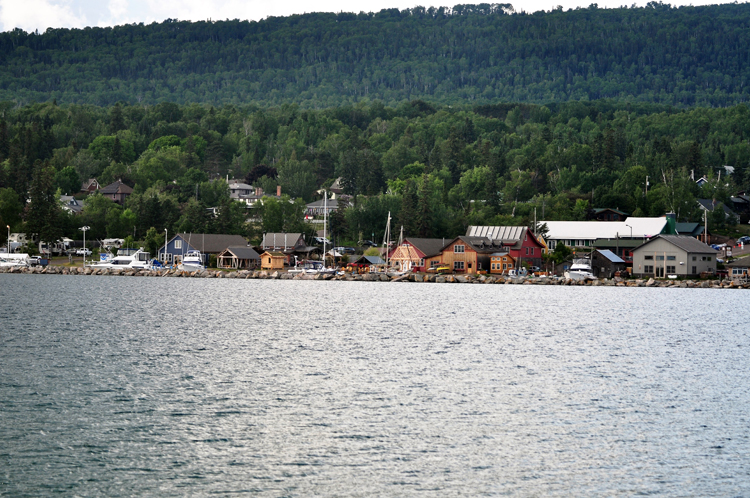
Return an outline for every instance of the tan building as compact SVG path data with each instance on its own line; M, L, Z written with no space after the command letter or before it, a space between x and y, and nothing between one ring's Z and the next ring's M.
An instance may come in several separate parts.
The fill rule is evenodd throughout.
M261 270L283 270L286 257L283 253L266 251L261 256Z
M674 275L686 277L696 277L706 272L711 273L716 273L716 263L717 251L708 245L689 236L669 235L658 235L633 250L633 276L663 278L669 275Z

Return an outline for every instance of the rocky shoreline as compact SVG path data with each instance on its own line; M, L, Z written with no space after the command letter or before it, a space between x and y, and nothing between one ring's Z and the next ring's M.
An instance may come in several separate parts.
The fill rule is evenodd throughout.
M279 271L271 272L255 270L224 271L220 270L207 270L191 272L174 269L168 270L100 269L86 267L46 266L48 267L16 267L0 268L0 273L43 274L48 275L90 275L113 276L192 278L259 279L301 280L368 281L399 282L463 283L484 284L529 285L598 286L635 287L704 288L750 288L750 282L742 282L730 279L718 280L686 280L622 279L618 277L585 282L568 279L545 277L523 277L511 278L489 275L439 275L411 274L394 277L376 273L359 275L355 274L338 275L326 274L293 274Z

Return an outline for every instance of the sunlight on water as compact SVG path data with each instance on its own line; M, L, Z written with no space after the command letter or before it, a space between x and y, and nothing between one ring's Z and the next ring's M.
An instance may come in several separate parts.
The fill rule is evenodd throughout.
M276 496L450 496L461 495L584 496L652 494L691 496L741 496L750 493L748 438L748 335L736 310L747 310L749 294L742 291L341 282L38 276L0 274L0 494L38 496L59 493L81 496L171 496L242 493Z

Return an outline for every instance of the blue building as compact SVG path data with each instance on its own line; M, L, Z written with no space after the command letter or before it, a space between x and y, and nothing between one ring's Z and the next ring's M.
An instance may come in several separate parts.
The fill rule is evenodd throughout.
M210 255L217 255L229 247L247 247L248 243L246 239L240 235L212 234L180 233L170 238L166 245L166 251L164 246L160 247L158 253L158 259L168 264L179 264L186 253L191 250L197 250L201 252L203 259L203 264L208 266Z

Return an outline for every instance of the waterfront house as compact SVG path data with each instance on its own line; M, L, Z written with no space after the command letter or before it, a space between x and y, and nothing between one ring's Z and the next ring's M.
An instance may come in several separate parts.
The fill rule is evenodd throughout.
M217 264L218 268L245 269L257 268L260 263L260 255L251 247L242 246L238 247L229 247L217 255Z
M738 259L729 263L726 263L725 266L728 271L728 277L736 279L747 279L750 274L750 257L743 257L745 258Z
M99 190L100 194L110 199L119 204L123 204L125 200L134 190L120 180L114 182Z
M391 266L398 268L401 271L415 271L424 272L426 269L425 261L431 256L439 256L446 242L445 239L417 238L405 238L402 243L390 250L388 257Z
M223 251L228 247L248 247L247 239L239 235L218 234L180 233L172 237L166 244L166 257L165 254L165 246L161 246L158 252L159 260L169 263L179 263L187 252L191 250L197 250L201 252L204 265L208 266L210 255L217 255Z
M459 236L454 239L442 248L440 254L426 259L425 263L429 269L433 269L443 265L448 266L453 272L458 273L476 274L478 272L490 272L490 255L503 249L502 245L500 241L493 243L489 238L483 237Z
M260 255L261 261L261 270L283 270L286 259L286 255L280 252L272 251L267 251Z
M466 236L483 237L488 238L491 244L497 248L491 252L508 252L514 259L517 267L525 265L541 267L544 248L545 246L536 238L531 230L525 226L469 226Z
M495 274L507 274L511 270L515 269L515 259L507 252L498 252L490 254L490 273Z
M711 247L689 236L669 235L658 235L633 250L633 276L662 278L668 275L675 275L685 277L698 277L703 273L715 273L717 251Z

